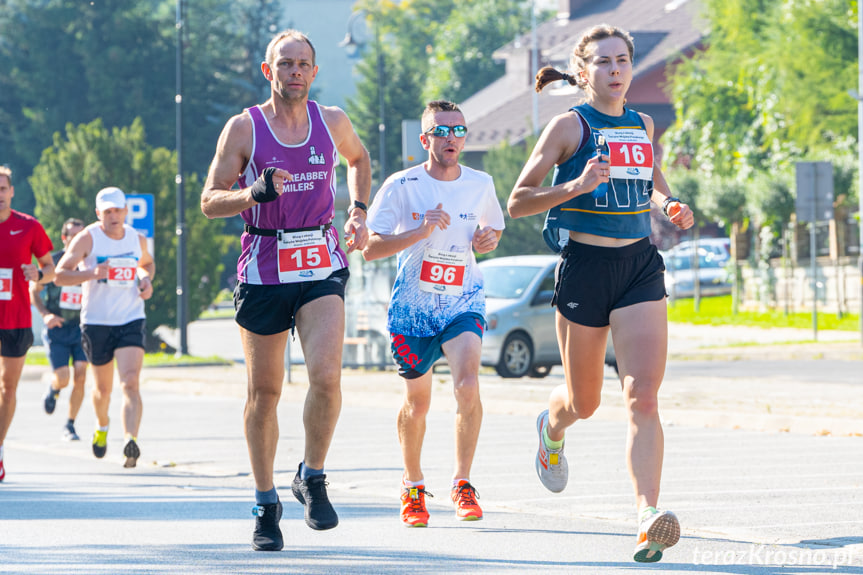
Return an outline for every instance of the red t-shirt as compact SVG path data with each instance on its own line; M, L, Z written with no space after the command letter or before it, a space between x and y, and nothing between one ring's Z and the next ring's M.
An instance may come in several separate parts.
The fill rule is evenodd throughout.
M34 255L39 258L50 252L54 248L41 224L31 216L12 210L10 217L0 224L0 329L11 329L30 328L32 324L28 283L21 268L21 264L30 264Z

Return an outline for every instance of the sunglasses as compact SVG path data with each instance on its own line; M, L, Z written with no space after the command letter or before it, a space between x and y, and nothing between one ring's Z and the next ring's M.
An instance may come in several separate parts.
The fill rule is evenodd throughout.
M462 138L466 136L468 130L466 126L462 125L451 126L439 125L431 128L424 133L427 135L432 135L436 137L443 138L447 138L452 130L455 137Z

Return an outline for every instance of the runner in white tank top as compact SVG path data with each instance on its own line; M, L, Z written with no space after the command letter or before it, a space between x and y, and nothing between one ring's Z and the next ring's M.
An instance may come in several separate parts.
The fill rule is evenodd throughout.
M144 355L145 337L144 301L150 298L153 292L152 279L156 266L146 244L146 239L125 223L127 211L125 194L119 188L111 187L100 191L96 198L96 213L100 221L89 226L74 238L58 264L55 282L58 286L84 284L81 317L83 347L88 360L92 364L95 382L93 402L98 424L93 436L92 449L97 458L104 457L107 449L108 414L113 383L115 358L123 389L124 467L134 467L140 454L137 438L142 412L139 379Z

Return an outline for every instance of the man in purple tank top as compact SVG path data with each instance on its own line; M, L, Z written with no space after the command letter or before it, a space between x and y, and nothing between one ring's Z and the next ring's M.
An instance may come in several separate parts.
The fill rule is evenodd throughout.
M277 34L269 44L261 70L272 86L269 100L229 119L222 131L202 194L201 208L208 218L242 215L245 222L234 301L249 378L245 417L245 431L256 488L255 524L252 545L256 550L281 551L284 541L278 524L283 510L274 486L273 468L278 439L277 407L284 375L283 356L289 332L296 327L303 347L310 385L304 408L305 456L292 483L292 493L305 507L305 521L312 529L333 529L339 520L327 497L324 464L341 406L340 375L345 320L344 295L348 277L347 260L334 227L335 169L340 154L348 164L347 182L352 203L344 230L348 253L365 248L368 237L365 221L371 181L370 157L342 109L319 105L307 97L317 73L314 48L306 36L292 29Z

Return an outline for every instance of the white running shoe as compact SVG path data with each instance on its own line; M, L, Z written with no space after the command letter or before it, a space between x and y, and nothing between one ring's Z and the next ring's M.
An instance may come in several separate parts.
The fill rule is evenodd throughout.
M651 513L648 517L641 521L638 529L637 544L634 553L634 561L639 562L656 562L661 560L664 550L676 544L680 538L680 526L676 515L670 511L658 511L654 507L647 508Z
M566 458L563 453L564 444L557 450L548 449L543 439L543 429L547 425L549 414L548 410L544 410L537 419L537 430L539 438L539 446L536 458L536 470L540 480L547 489L556 493L563 491L567 484L568 478L568 466Z

